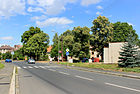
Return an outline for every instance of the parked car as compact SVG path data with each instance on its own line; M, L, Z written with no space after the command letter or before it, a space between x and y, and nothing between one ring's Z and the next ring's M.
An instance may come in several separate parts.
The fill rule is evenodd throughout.
M84 58L83 57L82 62L88 62L88 58Z
M11 62L13 61L10 59L7 59L4 61L8 63Z
M33 59L29 59L28 62L28 64L35 64L35 60Z

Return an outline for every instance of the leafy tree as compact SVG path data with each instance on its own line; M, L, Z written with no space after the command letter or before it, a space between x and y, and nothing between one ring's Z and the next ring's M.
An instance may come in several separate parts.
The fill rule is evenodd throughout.
M74 40L74 36L72 32L73 31L67 30L67 31L63 33L60 37L63 38L63 50L64 48L63 52L66 57L66 50L67 48L71 51L68 52L70 53L69 56L73 56L73 48Z
M30 56L28 57L33 57L34 59L39 60L41 55L44 54L42 55L46 55L47 49L47 47L49 43L49 38L48 34L44 33L42 33L44 32L39 29L41 28L35 27L37 28L31 27L30 26L29 30L24 32L22 36L21 42L23 43L23 47L22 51L24 54L25 55Z
M112 42L126 42L127 40L128 35L129 37L130 32L131 30L131 32L135 38L135 41L138 41L138 35L137 35L135 30L133 29L132 25L130 25L127 23L126 23L117 22L113 24L113 38Z
M14 52L13 59L16 60L24 60L25 59L23 53L22 52L22 48L20 48L20 49Z
M135 37L131 32L126 40L127 41L123 46L121 49L122 51L120 53L119 62L118 60L119 64L117 64L121 67L133 67L140 66L140 61L139 63L140 59L138 52L138 47L136 46Z
M47 47L49 43L49 38L48 34L41 32L43 33L38 33L33 35L27 42L26 45L23 46L25 46L24 49L24 50L27 55L31 57L36 58L37 61L42 54L46 55L47 49Z
M33 28L35 27L30 27L28 31L25 31L21 37L21 42L24 44L26 44L28 41L33 35L38 33L42 33L44 31L39 30L41 29L37 27Z
M53 39L53 43L51 53L51 57L56 57L57 59L58 55L58 45L59 37L57 33L55 33L55 35Z
M9 52L5 52L7 53L2 54L2 59L11 59L12 58L12 54Z
M91 28L92 33L91 38L91 46L93 46L93 50L98 51L96 52L100 52L99 53L102 57L103 59L103 48L108 45L109 42L111 42L113 33L112 30L113 32L113 25L109 22L108 18L107 18L104 16L98 16L97 19L96 18L93 22L93 26Z
M73 51L72 49L73 53L73 56L78 57L80 58L78 59L81 59L85 57L89 57L89 53L90 41L89 42L90 36L90 32L89 34L90 30L88 27L83 27L83 28L79 26L78 27L74 27L74 29L72 31L74 44L73 42Z

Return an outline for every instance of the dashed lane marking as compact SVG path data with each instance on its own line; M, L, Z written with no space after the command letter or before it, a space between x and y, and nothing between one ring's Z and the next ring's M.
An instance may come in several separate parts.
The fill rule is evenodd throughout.
M140 90L135 89L131 88L118 85L109 83L104 83L107 85L108 85L116 87L125 89L133 91L140 92Z
M87 80L93 81L94 80L86 77L84 77L77 75L75 77Z
M59 72L59 73L67 75L71 75L70 74L63 72Z

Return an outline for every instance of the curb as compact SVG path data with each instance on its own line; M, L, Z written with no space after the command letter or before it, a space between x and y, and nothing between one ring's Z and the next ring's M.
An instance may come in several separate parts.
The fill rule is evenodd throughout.
M83 70L84 71L93 72L105 74L113 75L122 77L126 77L131 78L140 79L140 76L130 75L118 73L106 72L100 71L88 70L89 69L76 68L69 66L70 67L66 67L64 68L72 69Z
M16 88L15 87L16 83L16 79L15 70L17 68L14 67L12 76L10 85L9 94L16 94Z

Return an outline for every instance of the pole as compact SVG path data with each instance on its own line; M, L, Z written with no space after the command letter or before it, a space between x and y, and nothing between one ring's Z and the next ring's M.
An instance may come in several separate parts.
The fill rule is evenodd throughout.
M62 63L63 61L63 35L61 40L62 40L61 46L62 56Z
M57 31L58 39L58 64L59 62L59 36Z

